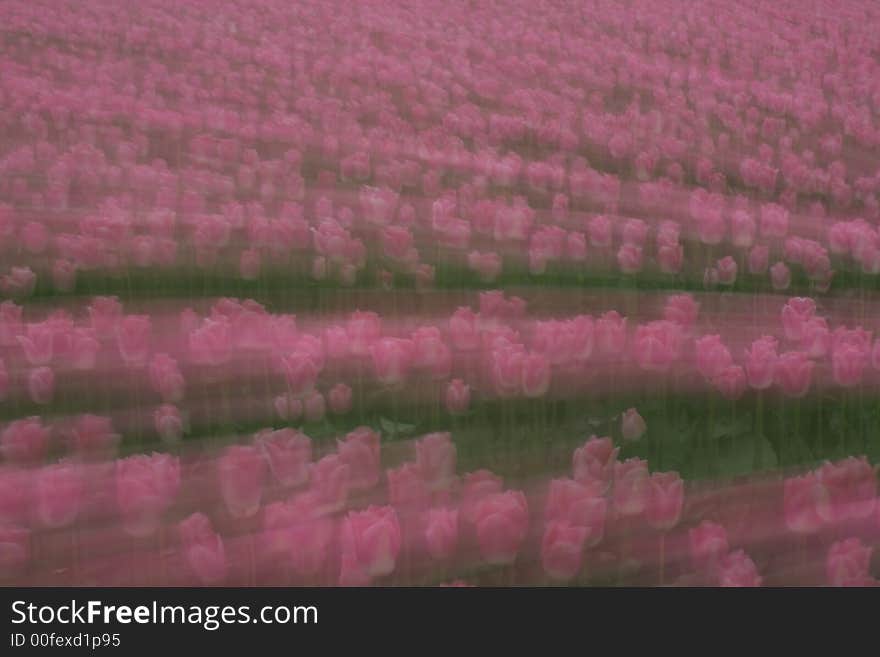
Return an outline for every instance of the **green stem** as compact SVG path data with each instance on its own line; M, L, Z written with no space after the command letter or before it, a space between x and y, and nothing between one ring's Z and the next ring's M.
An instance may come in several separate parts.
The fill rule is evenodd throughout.
M391 388L390 392L391 396L393 421L392 440L396 440L397 438L399 419L399 396L396 388Z
M763 435L763 390L757 390L756 413L756 419L757 429L755 433L754 442L753 468L756 472L763 468L763 460L762 456L764 436Z
M659 586L663 587L665 583L665 551L666 533L665 531L661 531L659 539Z

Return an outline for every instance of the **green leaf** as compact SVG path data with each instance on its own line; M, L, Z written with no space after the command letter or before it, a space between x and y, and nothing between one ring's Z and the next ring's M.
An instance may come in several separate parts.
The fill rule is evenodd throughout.
M408 435L413 433L416 428L416 424L407 424L398 422L382 417L380 420L380 424L383 434L387 437Z
M725 437L738 437L750 432L752 425L752 417L751 413L744 413L732 418L722 418L715 420L710 431L710 437L716 440Z

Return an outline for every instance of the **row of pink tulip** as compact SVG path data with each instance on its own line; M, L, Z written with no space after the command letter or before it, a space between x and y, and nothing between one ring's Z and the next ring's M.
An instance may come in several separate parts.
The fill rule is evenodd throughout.
M637 21L607 3L597 3L591 21L568 21L568 10L543 3L538 7L521 5L501 20L490 11L443 5L410 14L381 7L378 45L354 12L335 7L330 21L327 8L310 3L298 8L294 20L277 2L258 2L266 17L241 28L218 27L211 35L197 35L202 15L223 16L236 7L220 1L181 15L167 13L164 2L152 2L137 18L161 27L126 29L130 17L95 12L91 6L66 10L52 19L23 5L16 6L9 29L41 37L7 42L2 52L14 67L6 83L15 111L9 115L10 128L20 123L26 136L75 130L83 119L119 136L117 151L130 157L138 152L139 137L152 133L177 135L185 129L218 132L224 155L239 153L237 141L274 140L297 143L310 138L331 155L346 155L346 172L356 178L369 171L368 144L418 139L419 152L428 161L459 164L467 142L499 146L526 141L539 148L570 152L589 143L618 165L627 164L643 177L658 172L679 182L692 169L704 184L720 185L731 167L750 186L772 194L780 169L787 184L804 193L833 192L838 204L873 190L844 167L818 167L816 160L858 161L849 142L877 143L875 62L861 53L872 22L835 14L835 29L824 30L840 56L827 58L815 55L814 21L791 22L763 10L760 22L734 10L719 26L696 18L673 2L644 8ZM50 47L53 39L70 39L69 24L97 20L97 27L81 31L77 48L62 53ZM555 183L552 158L528 171L537 187ZM429 21L437 11L464 28L456 41ZM108 52L115 62L94 75L93 63L82 48ZM515 158L497 156L498 178L503 181L520 168ZM773 46L776 29L790 35L793 47L782 55ZM127 139L109 124L122 114L137 133ZM56 89L60 78L49 70L81 84L77 94ZM786 68L800 79L793 90L780 81L779 71ZM687 37L665 37L679 20L688 25ZM141 76L135 63L146 55L157 63ZM625 111L610 108L619 97L629 97ZM565 73L558 76L541 74L551 68ZM385 177L404 175L391 166ZM574 59L596 64L574 67Z
M592 388L600 376L613 375L618 393L664 381L669 391L698 390L708 384L730 400L740 398L748 389L765 390L775 385L788 397L803 397L812 387L875 387L880 366L880 341L873 340L873 330L849 324L859 317L846 315L835 327L810 298L791 298L781 306L778 325L737 320L733 308L718 316L701 316L698 299L688 293L668 296L660 309L661 319L632 323L616 311L558 319L529 319L524 299L489 291L480 295L479 313L462 305L446 319L405 320L357 310L338 324L324 319L299 328L296 316L271 314L253 300L220 299L203 318L188 308L178 315L166 309L155 317L125 313L117 298L97 296L88 307L88 321L76 320L67 312L57 310L41 321L23 322L22 307L9 302L0 304L0 396L52 408L57 391L79 386L77 396L84 403L113 403L122 408L163 403L153 416L160 436L178 436L185 423L176 405L212 390L214 404L230 404L228 397L246 387L248 400L258 400L285 420L321 420L328 409L335 414L347 414L366 386L378 381L393 398L432 403L442 400L451 413L466 413L473 394L482 400L500 398L567 398ZM90 398L80 386L92 385Z
M0 212L3 235L16 237L26 251L40 255L51 247L53 257L46 265L59 289L71 287L76 268L171 265L194 249L197 261L209 266L222 254L234 258L245 278L255 278L269 253L284 260L300 249L312 251L305 270L353 283L367 255L362 226L382 227L383 256L427 282L435 264L423 246L429 236L406 234L417 219L433 241L459 249L480 277L497 277L504 243L530 240L520 258L538 273L555 259L583 260L590 247L611 245L604 215L564 226L534 228L537 206L546 208L553 224L592 208L615 214L633 190L623 187L629 176L640 181L638 197L657 215L683 214L685 232L713 245L728 237L735 246L753 249L754 271L767 270L765 244L753 246L759 224L762 239L789 236L790 211L798 228L805 217L795 197L828 194L840 221L827 225L829 247L816 242L827 232L795 229L785 255L824 287L831 281L830 254L849 250L866 272L880 270L880 245L873 227L854 218L851 203L857 197L867 217L877 213L878 174L851 138L871 141L864 120L846 122L852 104L864 105L865 97L830 81L853 74L864 83L862 68L807 78L821 93L811 94L806 116L794 110L791 91L774 90L773 81L740 79L718 63L709 66L702 60L686 73L666 57L657 58L654 45L630 43L627 66L665 62L667 75L651 75L635 88L624 66L608 86L588 75L574 98L546 86L544 76L519 74L472 52L489 69L478 76L484 83L498 75L487 98L505 108L496 114L460 95L476 85L471 73L458 87L446 76L421 89L414 78L402 106L383 88L396 78L374 73L396 60L394 71L411 70L412 49L383 36L393 54L379 56L337 78L331 71L354 66L349 57L327 62L318 72L299 65L294 78L312 79L306 97L288 69L274 72L290 84L278 88L254 71L243 99L210 102L189 110L183 98L214 97L215 85L216 51L158 65L149 84L126 65L114 71L111 95L105 77L69 73L79 86L59 92L56 78L38 69L49 62L52 71L93 65L76 49L63 55L49 45L61 24L81 13L67 8L55 22L18 6L15 21L38 21L42 38L4 43L0 53L17 73L3 79L13 107L5 127L2 198L13 202ZM615 250L620 270L634 272L642 268L645 229L637 219L622 219L623 244ZM733 150L742 180L761 192L762 203L741 196L729 201L718 189ZM677 228L658 230L657 259L662 271L679 271L683 255ZM6 294L26 294L34 282L23 261L4 276ZM622 112L604 107L627 91L648 95ZM340 98L359 106L369 97L367 116L386 125L364 128L361 110L343 110ZM114 41L102 44L124 63L143 55ZM707 278L730 281L732 261L723 261ZM109 15L106 31L89 34L98 50L119 16ZM308 34L298 44L304 57L324 39ZM128 101L120 104L118 78L131 75ZM247 234L247 247L228 248L239 228ZM846 104L828 104L826 93L847 94ZM307 22L323 15L320 6L303 10ZM258 61L274 70L281 62L262 53ZM423 196L401 203L404 186ZM659 166L669 184L649 181ZM694 192L683 184L692 173L699 186ZM243 116L239 107L250 98L256 105ZM225 54L242 66L239 47ZM413 105L426 109L418 120L408 112ZM559 50L532 52L538 62ZM773 283L784 288L784 264ZM622 44L602 38L597 43L618 49ZM135 37L126 29L118 36L123 44ZM823 216L827 210L821 202L809 211ZM281 131L283 148L268 145ZM777 198L777 168L785 181ZM237 32L225 36L237 44L243 37ZM510 190L533 196L509 199ZM361 186L355 201L351 183ZM217 2L215 13L231 7ZM537 101L548 93L556 102ZM162 60L162 47L150 54ZM435 62L428 72L445 70ZM84 96L93 108L83 112ZM445 87L461 88L450 97ZM652 11L649 20L666 20Z
M728 220L723 199L706 201L696 191L690 201L692 221L659 220L653 244L648 238L653 226L643 219L601 214L578 218L561 209L560 223L536 224L535 212L521 196L510 203L485 199L472 205L447 194L419 215L411 204L397 208L397 194L366 187L357 216L347 206L335 212L327 196L319 197L313 222L306 221L300 204L286 205L278 219L267 219L262 207L235 220L225 215L195 215L180 236L172 211L152 212L148 232L135 232L131 211L107 206L101 219L89 214L69 233L55 222L27 221L17 230L13 221L6 220L5 233L18 236L19 255L0 280L0 289L7 296L22 298L33 294L40 271L45 273L58 293L75 290L78 271L105 270L185 268L193 263L209 272L229 266L245 281L258 280L266 269L295 272L319 281L331 278L352 286L369 262L378 268L382 284L393 281L394 272L414 276L421 287L432 284L439 262L452 262L473 272L483 283L498 281L505 269L527 268L532 275L542 275L551 267L583 272L615 268L626 275L654 269L664 274L703 271L707 246L728 253L710 261L703 275L707 284L734 285L744 264L750 275L769 275L773 289L784 290L790 286L792 267L801 268L819 290L827 290L833 278L832 255L844 266L846 255L866 274L880 273L880 235L865 219L836 220L823 229L819 240L788 233L789 212L777 204L764 203L760 211L761 240L757 239L759 222L747 199L739 196ZM685 259L685 240L692 234L706 247ZM16 216L12 208L0 209L0 215ZM371 194L392 198L369 200Z
M831 546L827 559L828 582L837 585L870 585L870 544L880 539L876 469L863 458L852 457L785 480L755 480L746 485L716 484L709 491L694 487L686 505L684 483L676 472L649 472L647 462L637 458L620 461L611 439L592 437L573 452L571 477L525 482L534 492L506 489L501 479L485 469L457 477L456 448L447 432L428 435L410 445L414 457L384 471L380 435L363 426L339 441L337 450L313 461L310 438L291 429L260 431L247 443L184 460L167 454L134 455L107 465L73 462L1 472L0 563L5 575L24 582L49 575L27 567L34 547L71 583L86 575L91 558L106 564L134 556L148 563L166 559L172 528L188 574L202 584L220 583L244 564L231 562L224 544L246 545L251 552L245 564L252 578L258 569L313 583L367 585L401 570L416 581L442 568L449 574L481 564L506 568L535 558L550 579L566 581L582 574L585 555L593 568L611 570L596 546L610 542L616 547L615 568L626 569L628 559L678 571L679 575L727 585L761 585L755 563L741 551L730 551L726 529L716 522L695 523L702 505L714 506L718 519L746 511L748 528L736 538L757 553L788 557L807 534L823 546L843 533L856 536ZM670 532L683 521L696 525L673 538ZM689 552L691 567L681 564L682 551ZM777 516L775 496L780 496L784 513ZM539 552L530 558L530 540Z

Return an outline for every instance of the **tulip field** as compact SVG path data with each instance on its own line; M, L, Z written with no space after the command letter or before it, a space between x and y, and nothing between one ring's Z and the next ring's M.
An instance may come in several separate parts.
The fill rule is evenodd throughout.
M339 0L5 0L0 9L0 586L530 586L879 586L880 575L880 5L866 0L628 0L440 0L343 2Z

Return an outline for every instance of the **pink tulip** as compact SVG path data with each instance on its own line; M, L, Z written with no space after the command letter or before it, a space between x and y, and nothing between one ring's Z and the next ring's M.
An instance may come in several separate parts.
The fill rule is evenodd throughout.
M594 323L592 318L587 315L579 315L567 323L569 337L571 349L571 353L576 363L583 363L587 361L591 358L594 347Z
M718 283L725 285L733 285L736 280L738 268L736 261L732 256L727 256L717 261L716 265L716 269L718 273Z
M697 225L699 238L703 244L712 245L720 244L724 237L726 229L723 215L716 209L712 209L710 212L701 217Z
M624 243L619 249L617 255L617 262L621 271L626 274L633 274L637 273L642 269L643 261L643 251L641 247L628 243Z
M657 246L666 245L676 245L679 243L681 235L681 226L678 222L669 220L664 220L660 222L656 238Z
M117 343L121 357L128 366L136 367L141 366L146 362L149 351L151 327L151 321L148 315L128 315L120 321L117 327Z
M226 577L228 569L228 563L222 538L213 530L210 520L202 513L194 513L177 525L182 550L188 565L196 575L202 585L214 584L223 581Z
M274 430L265 430L255 435L255 445L261 450L275 481L284 488L299 486L307 482L312 455L312 446L311 439L303 433L290 428Z
M699 310L699 305L690 294L681 294L668 297L664 307L664 318L668 321L674 322L680 325L683 329L688 330L695 324Z
M791 274L789 269L786 264L780 261L773 265L770 269L771 284L774 290L781 291L788 289L791 282Z
M324 419L326 410L326 404L324 396L320 393L314 390L303 402L303 412L306 422L312 423L316 423L320 422Z
M6 461L18 463L26 463L42 461L48 448L49 432L42 424L39 417L33 416L11 422L0 435L0 449Z
M217 366L227 363L232 356L232 339L229 322L226 318L216 319L209 318L204 320L201 326L189 333L189 348L194 362L201 365L208 365Z
M761 244L755 244L750 250L748 256L748 269L750 274L755 275L760 275L766 273L769 265L769 247Z
M840 520L868 518L874 511L878 486L875 470L863 455L861 458L850 457L834 463L827 462L818 469L816 474L830 496L834 518Z
M380 472L380 436L368 427L358 427L348 434L344 441L338 441L338 455L341 462L348 466L349 485L352 490L363 490L372 488L378 483Z
M586 485L597 494L604 494L611 484L615 469L619 449L614 447L611 439L607 437L599 438L592 435L584 444L573 452L573 476L575 480Z
M624 224L622 234L622 239L625 244L631 244L639 247L643 247L646 241L648 232L648 227L647 223L639 219L628 219Z
M74 330L72 337L71 360L71 365L74 369L82 371L89 371L95 368L97 359L97 355L100 345L95 338L92 330L83 328Z
M179 321L180 333L183 335L188 335L193 331L198 329L201 322L199 315L195 311L190 308L186 308L179 314Z
M439 380L445 379L450 375L452 367L452 352L448 345L442 340L438 327L429 327L422 327L413 332L412 336L413 352L413 367L430 373L433 378Z
M507 398L519 395L523 391L524 371L524 365L527 355L522 345L510 343L504 337L497 341L496 346L491 353L490 364L490 374L492 382L498 395ZM540 370L533 368L532 373L542 374Z
M710 380L733 364L732 357L729 351L722 341L720 335L715 334L713 335L704 335L696 340L695 345L697 366L699 371L706 379Z
M721 394L725 399L734 401L740 398L744 393L747 387L747 379L744 369L738 365L730 365L719 372L712 378L712 384Z
M401 546L401 529L396 511L390 506L371 506L363 511L352 511L343 519L340 539L344 569L347 563L366 575L367 579L389 575L394 571Z
M43 253L46 249L48 245L50 237L49 231L42 222L32 221L27 223L22 227L20 237L22 247L29 253L35 255Z
M296 398L301 398L307 396L313 391L320 369L313 354L309 351L301 350L286 355L281 358L280 364L287 383L289 394Z
M5 346L13 346L17 344L17 339L24 331L21 317L23 308L12 301L8 300L0 303L0 345Z
M841 326L834 330L832 337L832 345L835 350L845 346L855 347L867 357L871 349L872 332L864 329L861 326L851 329Z
M718 569L718 585L722 587L760 587L763 581L754 563L743 550L738 550L727 555L721 559Z
M294 398L288 394L284 394L275 397L273 401L273 406L279 418L286 422L294 422L301 418L303 414L303 403L301 399Z
M584 262L587 258L587 240L585 234L578 232L568 232L566 239L565 255L567 259L572 262L579 263Z
M682 334L680 325L664 320L657 320L637 327L634 340L634 356L636 361L641 368L648 371L665 372L679 359L682 345Z
M825 357L831 346L832 341L832 337L825 319L820 317L812 317L803 324L802 335L799 345L801 350L807 353L810 358L816 359Z
M0 524L0 574L6 575L17 574L30 562L30 530L13 525Z
M146 536L152 534L158 529L161 517L171 505L180 487L180 467L178 459L166 454L154 453L148 456L144 454L132 456L116 461L115 475L116 499L125 531L134 536Z
M21 346L27 361L33 366L42 366L50 364L54 355L53 351L55 336L55 330L49 321L36 324L28 324L26 328L26 334L17 336L17 340Z
M478 470L464 475L461 497L461 510L463 518L469 523L474 523L476 519L477 508L484 498L490 495L503 492L503 483L500 477L487 470Z
M617 514L621 516L635 516L641 514L649 503L649 496L654 495L654 488L658 488L670 498L669 505L674 507L674 486L671 482L667 487L660 488L667 480L653 482L649 476L647 462L635 457L625 461L614 464L613 487L612 491L613 499L613 506Z
M766 203L761 206L760 215L760 224L762 237L767 238L784 238L788 231L789 219L789 214L787 210L781 206L773 203Z
M55 383L55 376L53 370L49 367L39 367L29 371L27 385L30 398L34 403L44 405L50 403L54 397Z
M481 253L477 251L472 251L468 256L468 267L479 276L480 280L485 283L490 283L496 280L502 270L503 265L501 257L496 252L491 252Z
M776 350L778 341L772 336L762 336L754 341L745 354L745 369L750 387L759 390L764 390L772 385L775 375L775 369L778 358Z
M536 398L544 396L549 388L551 375L550 366L546 358L539 354L529 354L523 359L522 366L522 390L524 395L528 398Z
M868 353L863 349L857 346L848 344L843 344L834 348L832 355L832 372L834 380L838 385L845 387L853 387L861 383L863 371L868 362Z
M331 411L337 415L343 415L349 412L352 406L352 391L350 387L343 383L338 383L330 390L327 396L328 404Z
M784 482L784 492L783 499L785 522L789 530L801 534L814 533L833 518L833 510L831 504L830 492L817 475L811 472L801 476L786 478Z
M377 377L381 383L391 386L400 384L404 381L412 364L413 354L413 341L396 338L383 338L376 341L371 348L371 352L374 369Z
M656 472L651 474L648 483L649 492L647 497L646 512L648 523L656 529L667 531L676 525L680 521L684 500L684 484L679 474L675 472Z
M35 503L36 507L36 514L42 526L49 528L58 528L70 525L76 518L80 510L83 500L83 487L82 474L78 466L72 463L62 462L57 464L41 468L37 473L35 489L36 495Z
M470 387L460 379L453 379L449 384L446 390L445 401L446 407L448 412L454 415L460 415L466 413L470 404Z
M727 533L722 525L709 521L703 521L700 525L688 531L690 558L696 570L713 570L728 552L729 548Z
M805 396L810 387L814 365L802 352L792 351L780 355L777 361L774 375L776 382L787 396L797 398Z
M812 299L803 297L793 297L786 303L781 312L781 318L787 340L800 341L803 337L804 330L808 322L813 319L816 308L815 303Z
M415 443L416 455L416 465L423 481L431 488L435 490L447 488L454 479L456 463L456 449L451 440L451 434L447 432L440 432L427 435Z
M154 427L163 442L167 444L174 444L179 443L186 428L186 423L184 418L176 406L169 404L163 404L154 411L153 417Z
M302 493L289 502L278 502L268 505L265 509L263 523L267 546L271 552L286 556L294 572L301 577L313 577L319 573L327 560L330 545L334 532L333 522L323 515L322 506L313 493Z
M36 285L36 274L28 267L17 267L13 266L10 270L9 274L0 277L0 292L7 296L15 298L24 298L33 295Z
M480 341L478 319L471 309L466 307L461 307L454 312L449 322L450 336L455 347L460 350L465 351L470 351L479 347Z
M84 414L77 417L72 425L71 436L72 448L81 453L104 454L113 451L121 438L113 429L111 418L89 414Z
M872 547L864 545L858 537L835 542L830 548L826 561L826 572L829 585L837 587L870 586L875 583L870 574L870 566Z
M657 246L677 244L681 238L681 224L676 221L672 221L665 219L660 222L660 226L657 230Z
M259 510L267 472L267 462L260 450L253 446L233 445L224 450L217 463L218 475L222 498L229 513L236 518L247 518L253 516Z
M388 489L388 498L395 507L406 509L420 509L430 504L433 495L430 484L422 476L422 471L416 463L405 463L397 468L386 470Z
M413 237L412 232L407 228L402 226L393 225L384 227L381 234L384 254L392 260L401 261L405 259L408 253L413 247Z
M541 546L541 559L544 572L553 579L564 581L568 580L575 576L580 570L582 563L583 548L587 533L586 528L570 524L565 521L553 521L548 524L545 530Z
M426 526L424 533L425 544L429 555L436 560L445 560L450 558L455 552L458 542L458 519L459 511L452 509L436 508L428 510Z
M341 361L349 356L349 338L344 328L337 326L330 326L324 332L324 348L328 359L336 361Z
M627 335L627 318L621 316L615 311L610 311L603 314L595 323L595 335L596 345L599 352L608 355L617 355L621 353L625 347Z
M507 492L488 494L475 507L474 520L480 553L484 561L491 565L508 565L514 562L527 532L529 518L527 501L523 493L518 491L505 491Z
M366 312L356 311L351 315L346 328L350 342L349 348L352 354L359 356L365 356L370 354L373 343L377 341L381 335L381 320L377 314L372 312Z
M600 249L605 249L610 247L612 243L612 228L611 221L605 216L599 215L592 218L588 224L588 234L591 246Z
M575 356L575 343L578 339L577 328L572 322L552 321L536 321L534 327L532 341L533 350L544 356L549 361L549 365L562 365L570 362ZM584 336L587 342L586 347L590 349L591 336Z
M751 214L744 210L736 210L731 217L731 232L733 245L739 248L750 248L753 244L756 232L756 223Z
M329 454L313 464L310 471L310 489L316 497L316 502L324 512L330 513L338 511L344 508L347 502L351 485L351 469L341 456L334 454Z
M33 485L35 480L29 467L15 467L6 465L0 467L0 524L28 524L31 520L34 503Z
M849 224L845 222L836 222L828 229L828 243L832 253L836 255L842 255L846 253L850 250L850 231Z
M556 223L560 223L567 217L569 209L569 199L567 195L560 193L554 195L552 203L551 215Z
M623 412L621 419L621 433L624 440L628 442L634 442L638 440L643 436L647 429L645 421L635 408L630 408Z
M571 479L553 479L550 484L545 507L545 518L547 522L556 521L562 521L586 530L583 539L587 547L593 547L603 540L607 509L607 502L605 498L596 492L595 488Z
M265 505L262 512L262 523L261 546L264 551L265 558L269 560L278 560L289 563L294 540L293 535L294 527L301 519L297 514L293 501L282 500Z
M664 244L658 247L657 256L657 261L661 272L668 274L675 274L681 271L684 259L684 254L683 247L678 244Z
M161 396L165 403L177 403L183 399L185 382L176 360L167 354L162 353L154 355L150 362L149 373L151 385L154 391Z

